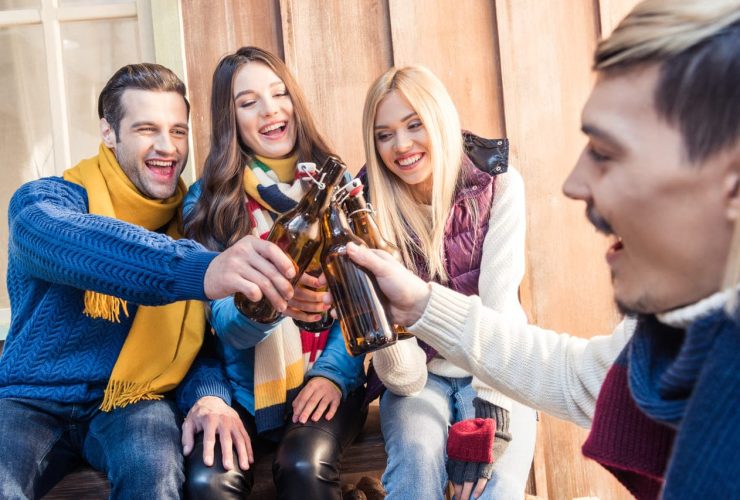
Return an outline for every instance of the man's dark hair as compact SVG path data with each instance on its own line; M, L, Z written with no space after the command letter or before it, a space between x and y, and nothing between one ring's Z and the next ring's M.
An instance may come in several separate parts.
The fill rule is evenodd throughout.
M605 73L626 71L644 64L659 64L660 72L654 95L655 107L659 116L680 129L685 149L690 161L699 162L737 144L740 139L740 36L740 13L735 2L723 0L696 0L692 1L649 0L641 2L619 25L610 37L600 43L595 55L594 69Z
M161 65L152 63L129 64L121 68L110 78L101 92L98 101L98 112L99 118L105 118L114 130L118 142L120 122L125 112L121 100L124 91L128 89L135 89L166 92L176 92L182 96L189 114L190 106L186 96L186 86L173 71Z

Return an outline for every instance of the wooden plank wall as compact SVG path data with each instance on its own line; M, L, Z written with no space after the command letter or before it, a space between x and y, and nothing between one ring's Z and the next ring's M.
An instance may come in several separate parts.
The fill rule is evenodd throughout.
M301 85L322 131L354 172L364 163L360 124L365 93L374 78L390 66L417 63L429 66L449 88L465 127L489 137L508 136L512 144L512 161L524 176L527 192L527 273L521 294L530 319L541 326L585 337L609 332L618 319L612 304L608 273L603 256L607 245L585 221L583 204L566 200L560 189L586 140L580 133L580 112L595 78L590 69L592 53L602 33L609 33L637 0L438 0L265 0L204 2L181 0L194 139L194 158L198 169L206 157L209 139L208 99L212 73L219 58L243 45L259 45L283 56ZM534 470L538 497L557 499L597 497L603 500L630 498L626 491L596 464L583 459L579 450L587 432L569 423L542 416Z

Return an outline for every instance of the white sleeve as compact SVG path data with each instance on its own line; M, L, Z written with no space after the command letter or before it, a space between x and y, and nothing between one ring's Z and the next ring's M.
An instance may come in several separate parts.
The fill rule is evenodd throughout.
M483 243L478 290L483 305L515 321L526 321L526 316L519 302L518 290L525 273L525 248L526 218L524 181L516 169L510 167L508 172L499 176L496 180L487 233ZM511 400L475 376L472 384L478 396L507 410L511 409ZM480 331L479 335L488 335L488 332Z
M405 339L395 344L377 351L373 355L373 365L379 378L388 390L399 396L409 396L418 394L426 384L427 378L426 354L418 344L415 338Z
M478 377L485 383L517 401L588 428L593 418L596 399L607 372L634 332L635 320L627 319L618 325L612 334L585 339L544 329L496 312L482 305L480 298L475 296L468 297L433 283L431 297L421 318L407 330L437 349L447 359Z

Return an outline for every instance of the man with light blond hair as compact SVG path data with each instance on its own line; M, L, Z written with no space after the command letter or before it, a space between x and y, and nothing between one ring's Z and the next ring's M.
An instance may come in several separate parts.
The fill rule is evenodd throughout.
M737 304L740 275L740 84L740 0L648 0L639 4L597 48L594 67L599 76L582 115L582 129L589 141L563 188L565 196L586 202L587 216L596 228L614 240L605 256L611 271L615 301L628 318L610 335L585 340L517 322L482 306L478 297L465 297L439 285L422 282L387 255L354 246L348 252L355 261L374 272L391 305L392 319L438 350L447 359L517 400L592 429L582 451L608 469L638 498L740 499L740 313Z

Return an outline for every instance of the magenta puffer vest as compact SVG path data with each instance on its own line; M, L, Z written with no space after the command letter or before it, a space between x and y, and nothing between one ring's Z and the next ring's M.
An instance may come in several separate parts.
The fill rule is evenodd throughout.
M463 162L459 183L452 209L446 223L444 248L445 266L449 281L443 284L453 290L468 296L478 294L478 283L483 243L487 233L490 217L490 212L494 194L496 177L480 170L466 157ZM430 281L424 258L418 255L415 261L419 276L426 281ZM437 351L425 342L417 339L420 346L426 352L427 362L437 356ZM474 220L471 208L477 208L478 218ZM370 386L370 379L368 375L368 389Z
M463 161L459 182L450 214L446 223L444 248L445 266L449 281L445 286L466 295L477 295L483 245L489 225L491 207L495 192L495 179L499 171L489 173L476 167L466 155ZM367 376L366 405L382 393L384 388L371 363ZM417 255L415 261L419 276L426 281L430 280L425 257ZM437 355L436 350L424 342L417 339L419 344L426 353L428 362ZM475 220L471 208L476 207L478 216Z
M488 228L495 185L495 177L476 168L466 157L462 166L459 183L451 211L445 226L445 238L444 247L445 269L448 275L449 282L444 285L458 292L468 295L477 295L483 244ZM428 282L427 262L423 256L417 256L415 260L421 278ZM476 221L471 213L474 206L478 215Z

